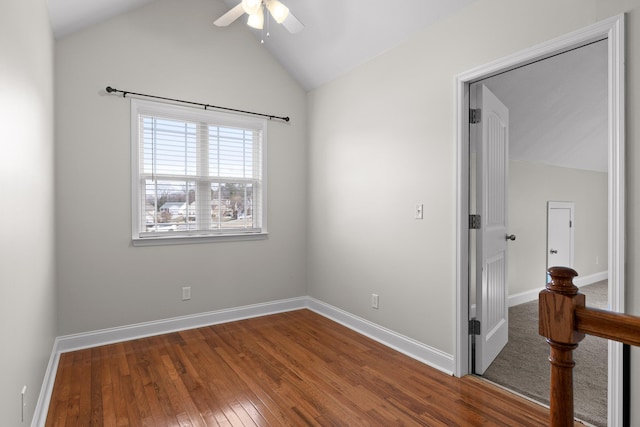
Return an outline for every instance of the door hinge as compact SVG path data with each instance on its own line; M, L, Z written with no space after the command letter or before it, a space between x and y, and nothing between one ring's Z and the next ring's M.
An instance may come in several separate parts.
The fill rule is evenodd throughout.
M477 108L479 109L470 109L470 111L469 120L470 124L476 124L481 122L481 109Z
M470 321L469 319L469 335L480 335L480 329L481 325L480 321L475 319L471 319Z
M469 229L481 229L481 216L476 214L470 214L469 217Z
M572 222L570 219L569 224L569 228L572 228Z

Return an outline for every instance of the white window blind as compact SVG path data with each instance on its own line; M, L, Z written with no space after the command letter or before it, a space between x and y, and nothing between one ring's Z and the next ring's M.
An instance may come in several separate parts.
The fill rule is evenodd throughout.
M234 114L216 112L132 99L132 148L134 188L133 240L147 239L188 238L257 234L265 232L264 209L264 153L266 121Z

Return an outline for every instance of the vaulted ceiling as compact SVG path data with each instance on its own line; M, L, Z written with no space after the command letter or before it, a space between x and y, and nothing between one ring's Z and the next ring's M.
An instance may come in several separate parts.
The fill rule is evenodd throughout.
M282 0L305 27L301 33L290 34L280 25L270 25L270 36L264 45L306 90L312 89L332 80L364 62L397 45L421 29L431 25L471 3L476 0L324 0L320 1L300 0ZM157 0L47 0L55 36L61 37L97 22ZM220 4L220 16L241 0L209 0ZM241 25L252 31L245 23L247 18L241 18L230 25ZM212 23L219 16L211 16ZM261 36L260 32L255 30L257 38Z
M604 40L482 81L509 108L510 128L510 140L509 147L511 159L548 164L564 167L604 172L608 171L608 84L607 41Z
M607 94L606 41L489 79L486 83L511 110L511 153L513 158L584 169L606 171L607 150L606 139L607 122L606 105ZM300 85L307 90L314 89L338 77L399 44L421 30L467 6L477 0L282 0L305 27L300 33L290 34L280 25L270 25L270 35L264 45ZM51 21L55 36L59 38L101 21L158 0L48 0ZM218 15L211 17L211 23L241 0L209 0L218 4ZM230 25L241 26L255 33L257 40L264 36L261 32L247 27L243 17ZM215 31L226 31L223 26Z

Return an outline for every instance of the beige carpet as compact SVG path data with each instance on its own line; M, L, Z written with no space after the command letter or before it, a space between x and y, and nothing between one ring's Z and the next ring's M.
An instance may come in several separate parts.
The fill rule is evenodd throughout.
M544 338L538 335L538 300L509 308L509 343L482 376L487 379L545 404L549 404L549 383L550 371L548 359L550 349ZM576 417L596 426L607 426L607 340L586 336L574 352L574 359L576 363L574 370L574 408ZM587 306L607 309L607 282L603 281L580 288L580 292L585 294Z

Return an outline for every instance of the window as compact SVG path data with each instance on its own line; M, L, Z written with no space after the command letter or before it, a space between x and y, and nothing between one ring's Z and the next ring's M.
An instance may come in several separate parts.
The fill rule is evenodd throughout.
M203 238L211 238L265 235L266 231L265 204L264 156L266 133L266 120L230 114L138 100L131 101L132 117L133 236L134 243L166 241L171 242L199 241Z

